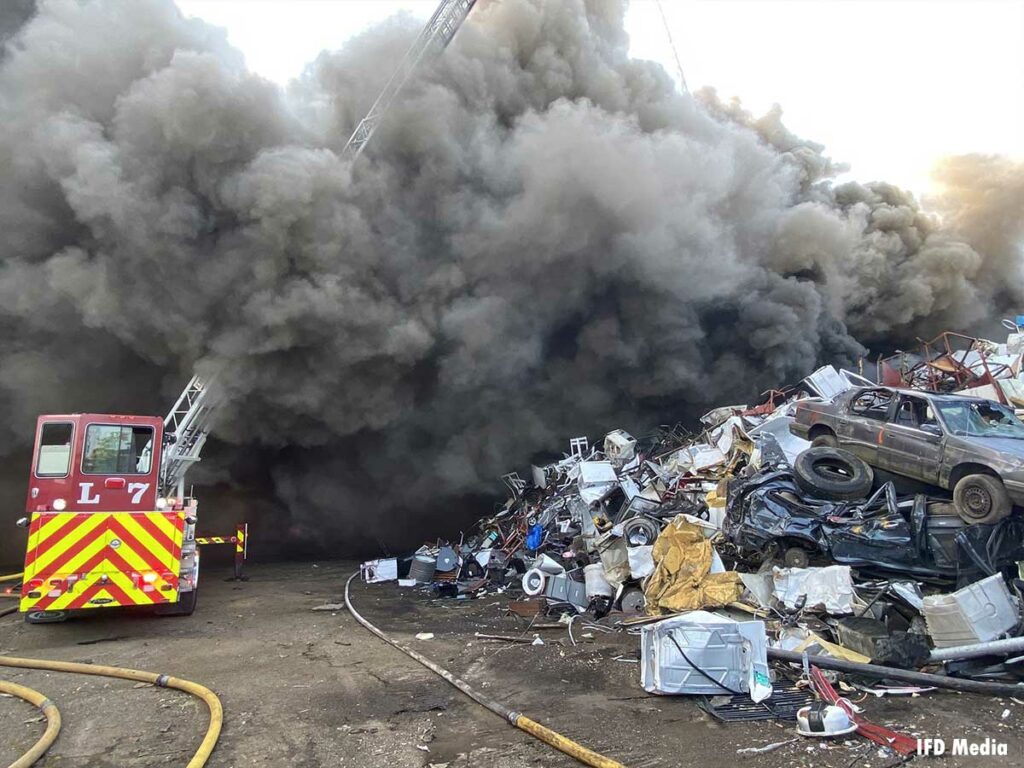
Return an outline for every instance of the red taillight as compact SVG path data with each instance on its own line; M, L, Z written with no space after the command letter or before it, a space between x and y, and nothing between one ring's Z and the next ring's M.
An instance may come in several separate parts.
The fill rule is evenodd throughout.
M32 579L25 583L24 588L26 591L30 591L38 589L43 586L45 580L41 579Z

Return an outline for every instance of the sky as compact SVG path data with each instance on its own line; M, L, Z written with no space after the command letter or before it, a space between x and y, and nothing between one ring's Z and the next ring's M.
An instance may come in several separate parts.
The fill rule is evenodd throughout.
M748 110L760 115L777 103L783 107L785 124L797 134L825 145L831 157L852 167L846 178L889 181L925 197L934 190L930 175L934 163L944 155L974 152L1004 154L1024 159L1024 0L661 0L664 22L656 0L632 0L627 18L633 56L660 62L675 78L677 70L666 23L691 91L712 85L725 100L737 96ZM177 0L182 12L226 29L230 42L243 52L251 70L284 85L323 49L334 49L370 25L402 10L426 20L438 3L431 0Z

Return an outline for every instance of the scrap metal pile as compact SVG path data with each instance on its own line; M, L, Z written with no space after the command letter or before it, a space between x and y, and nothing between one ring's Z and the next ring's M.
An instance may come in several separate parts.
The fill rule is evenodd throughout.
M912 741L862 720L839 699L822 668L843 669L845 682L889 692L1001 682L1004 695L1024 680L1020 609L1024 588L1024 522L1018 509L994 522L975 523L938 487L911 489L830 441L812 446L793 415L810 403L830 404L880 386L854 374L826 366L788 390L768 393L760 406L723 406L703 416L698 434L674 426L639 439L620 429L608 433L597 445L577 436L560 459L503 478L511 497L469 535L423 547L410 558L377 560L363 564L364 579L432 589L436 597L470 597L488 593L520 594L538 612L569 619L588 613L588 623L640 634L640 684L649 693L698 695L715 716L797 718L801 732L857 732L906 755ZM989 342L971 345L972 356L956 359L955 371L986 369L990 378L969 377L956 380L973 388L1013 381L999 390L1009 399L1023 372L1019 357L993 377L992 354L1006 351ZM938 375L952 358L945 354L921 357L898 382L931 392L963 389ZM793 682L802 677L821 700L814 705L794 693ZM1008 407L998 417L1013 419Z

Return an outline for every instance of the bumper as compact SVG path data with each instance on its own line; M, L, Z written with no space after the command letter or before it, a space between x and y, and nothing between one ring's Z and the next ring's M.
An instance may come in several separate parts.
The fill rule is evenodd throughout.
M23 612L49 610L72 610L107 607L140 606L177 602L185 512L172 512L96 512L34 513L31 518L19 610Z

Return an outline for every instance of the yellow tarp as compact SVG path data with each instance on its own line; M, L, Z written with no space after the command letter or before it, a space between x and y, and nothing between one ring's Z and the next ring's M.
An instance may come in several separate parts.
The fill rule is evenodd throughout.
M666 526L655 543L652 552L655 568L645 587L647 612L651 615L724 606L739 599L742 591L742 583L736 571L710 574L713 554L712 546L699 527L678 516Z

